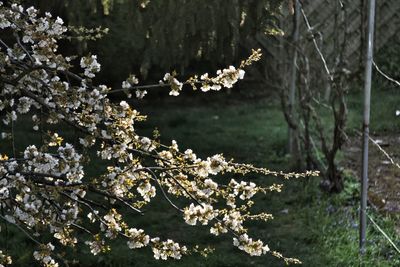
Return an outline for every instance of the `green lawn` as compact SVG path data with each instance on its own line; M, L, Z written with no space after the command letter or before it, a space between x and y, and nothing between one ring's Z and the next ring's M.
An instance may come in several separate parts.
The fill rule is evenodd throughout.
M276 170L288 170L291 165L286 154L287 129L277 98L271 97L247 99L237 92L230 95L220 93L205 95L196 94L179 98L157 99L151 102L133 103L142 113L149 115L148 122L139 123L136 127L139 133L150 134L156 126L161 134L162 141L167 144L173 139L177 140L181 149L192 148L201 157L222 152L226 158L234 158L238 161L266 167ZM398 266L399 262L388 244L373 227L369 228L371 239L367 256L361 261L358 256L357 203L357 182L349 176L346 181L349 189L340 195L328 196L320 192L317 186L320 178L283 181L285 189L281 192L258 197L257 209L269 211L274 214L275 219L266 223L257 223L252 225L250 234L266 241L272 249L280 251L286 256L300 258L306 266ZM189 256L180 261L159 262L153 259L149 249L128 250L124 242L116 243L111 252L96 258L89 255L86 246L67 253L78 257L82 266L253 266L285 266L284 262L277 260L271 256L250 257L233 247L231 237L216 238L208 234L207 228L192 227L185 224L180 215L161 198L150 205L144 216L133 214L128 220L138 227L142 227L150 234L164 233L161 237L174 239L188 244L211 245L217 249L207 259L196 255ZM399 124L394 125L389 119L381 120L391 115L392 106L399 102L393 90L373 94L372 130L381 131L398 131ZM349 123L351 129L360 125L362 97L358 92L349 96ZM21 240L21 235L13 235L13 228L8 237L8 247L20 250L31 243ZM386 219L378 217L377 219L391 236L395 236L394 227L395 218ZM27 135L37 140L26 123L18 123L17 139ZM277 182L283 182L280 178L253 176L251 180L267 185ZM15 261L17 266L25 266L32 259L28 252L23 252ZM96 169L101 164L94 162L89 171ZM20 142L17 146L22 148L24 144ZM3 234L1 244L6 242ZM4 151L9 148L0 146Z

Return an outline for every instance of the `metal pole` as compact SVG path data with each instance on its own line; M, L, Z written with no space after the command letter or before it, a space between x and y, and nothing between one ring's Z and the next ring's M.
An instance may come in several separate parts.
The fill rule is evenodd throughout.
M370 112L371 84L371 83L373 52L374 31L375 13L375 0L369 0L368 28L367 46L366 55L365 72L364 95L364 105L363 124L362 165L361 197L360 218L360 253L363 254L365 253L366 234L366 214L367 202L368 180L368 150L369 134Z
M294 9L293 38L293 55L291 67L291 80L289 94L289 99L290 115L294 117L295 111L295 103L297 75L297 60L298 54L297 49L299 37L300 10L300 5L299 0L296 0ZM289 127L289 150L290 154L294 157L296 161L298 160L297 141L296 130Z

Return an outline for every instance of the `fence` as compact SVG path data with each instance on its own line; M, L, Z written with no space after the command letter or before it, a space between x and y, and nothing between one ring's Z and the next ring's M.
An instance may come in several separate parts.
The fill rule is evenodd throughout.
M335 45L333 41L336 34L342 35L344 30L348 31L345 53L348 65L351 69L355 69L363 60L365 41L364 35L366 27L366 10L367 0L360 0L356 1L346 0L309 0L304 2L304 9L313 28L313 33L317 35L322 52L327 58L329 63L335 59ZM400 30L400 1L396 0L386 0L384 1L377 1L375 39L375 50L378 51L384 47ZM337 10L343 7L346 13L347 21L347 29L335 27L336 21L341 20L340 14ZM301 36L307 36L308 29L301 22L300 30ZM284 21L291 23L290 14L286 14ZM283 27L288 28L289 24Z

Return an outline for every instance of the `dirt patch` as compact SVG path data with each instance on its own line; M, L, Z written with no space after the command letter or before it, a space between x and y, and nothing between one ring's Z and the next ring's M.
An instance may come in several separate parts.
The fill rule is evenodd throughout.
M400 135L391 134L393 135L371 136L371 138L375 140L394 162L395 164L379 149L377 145L372 142L369 145L369 185L368 198L370 205L382 212L393 213L400 213L400 139ZM344 148L345 160L344 164L346 168L351 170L357 178L361 176L361 161L362 157L361 144L361 138L357 136L350 138Z

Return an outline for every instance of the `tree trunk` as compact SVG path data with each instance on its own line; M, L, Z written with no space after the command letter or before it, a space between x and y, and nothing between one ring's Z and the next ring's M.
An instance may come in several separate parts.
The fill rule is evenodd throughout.
M329 180L329 187L323 189L327 189L330 193L339 193L343 190L344 186L343 180L342 178L342 174L337 168L335 163L334 162L334 155L333 157L329 157L328 162L328 167L327 171L326 176Z

